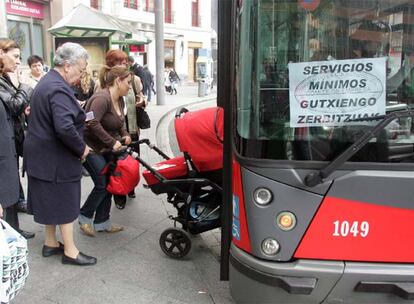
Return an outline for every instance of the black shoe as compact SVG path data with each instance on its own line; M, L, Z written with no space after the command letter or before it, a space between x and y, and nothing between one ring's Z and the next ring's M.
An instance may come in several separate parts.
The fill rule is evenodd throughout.
M114 199L115 205L118 209L122 209L121 210L125 208L126 202L126 196L122 195L114 195Z
M25 200L21 201L20 200L17 204L17 210L18 212L27 213L27 204Z
M30 239L35 237L35 233L26 231L19 229L18 232L26 239Z
M45 245L43 246L42 251L42 256L44 257L48 257L53 255L62 254L64 251L64 246L60 241L58 247L52 247Z
M80 252L79 252L78 256L75 259L67 256L64 254L63 253L62 260L62 264L68 264L82 266L94 265L97 263L97 259L94 257L86 255Z
M83 166L82 169L82 176L88 177L89 175L90 177L90 174Z
M132 190L129 194L128 192L128 197L131 198L135 198L136 196L134 189L133 192Z

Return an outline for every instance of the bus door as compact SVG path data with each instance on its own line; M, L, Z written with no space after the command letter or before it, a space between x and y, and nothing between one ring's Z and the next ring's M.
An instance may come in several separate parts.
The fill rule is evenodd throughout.
M414 175L413 83L414 59L414 2L407 0L332 0L245 0L236 2L237 10L235 41L235 92L233 135L233 234L230 255L230 291L238 303L411 303L414 298L414 203L413 199Z

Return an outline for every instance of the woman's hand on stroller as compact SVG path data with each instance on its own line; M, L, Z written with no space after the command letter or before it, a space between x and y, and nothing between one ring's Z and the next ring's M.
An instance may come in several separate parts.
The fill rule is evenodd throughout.
M122 142L116 141L112 148L113 151L116 152L121 150L122 148L122 144L120 143Z
M122 136L121 142L123 145L127 145L131 144L132 140L130 136L124 136L123 138Z

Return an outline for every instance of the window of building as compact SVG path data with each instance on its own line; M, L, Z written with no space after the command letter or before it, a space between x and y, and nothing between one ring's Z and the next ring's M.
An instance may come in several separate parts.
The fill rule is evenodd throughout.
M30 22L23 22L11 20L7 20L8 33L8 37L13 40L19 45L21 53L22 60L22 64L26 64L27 58L31 55L32 51L32 44L35 41L30 39ZM37 55L43 56L43 51Z
M165 23L173 23L173 17L171 0L165 0L165 5L164 3L165 11L165 17L164 19Z
M145 0L145 11L150 12L154 12L154 0Z
M138 0L124 0L124 7L132 9L138 9Z
M42 25L38 24L33 24L33 46L34 52L35 54L40 56L43 57L43 51L44 53L43 46L43 30Z
M90 5L91 7L99 10L101 7L100 2L102 1L98 0L90 0Z
M198 27L200 26L199 17L199 0L192 0L192 4L191 2L192 8L191 6L192 12L192 26L194 27Z
M165 40L164 43L164 63L166 67L171 67L175 68L175 41L171 40Z

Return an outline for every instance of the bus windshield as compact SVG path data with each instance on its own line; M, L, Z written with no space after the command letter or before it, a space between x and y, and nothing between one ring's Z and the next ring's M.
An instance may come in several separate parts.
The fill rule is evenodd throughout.
M368 130L379 123L379 118L394 111L412 110L414 106L414 3L410 0L244 0L239 3L236 41L237 107L236 119L237 129L235 140L238 151L242 156L280 160L302 160L329 161L335 158ZM412 162L414 155L413 119L409 117L395 119L349 160L355 162Z

